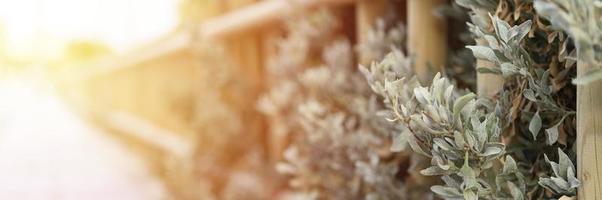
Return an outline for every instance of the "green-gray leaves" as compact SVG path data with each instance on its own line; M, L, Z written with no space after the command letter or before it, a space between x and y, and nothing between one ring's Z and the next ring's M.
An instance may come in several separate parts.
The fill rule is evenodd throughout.
M536 112L531 120L531 121L529 124L529 131L532 133L534 140L536 139L539 132L542 126L542 122L541 118L539 114L539 112Z
M430 188L433 192L443 198L448 199L461 199L464 197L463 196L459 189L458 189L454 187L443 186L439 185L435 185Z
M472 51L475 58L485 60L496 63L500 62L496 55L494 51L490 48L485 46L465 46L468 48Z
M393 138L392 145L390 150L393 152L399 152L404 150L407 148L408 142L409 137L411 137L409 130L405 129L402 132Z
M460 112L466 105L467 104L476 97L476 94L475 94L471 92L457 99L454 103L452 113L453 111L453 116L455 117L459 116Z
M579 77L573 80L572 83L576 85L587 85L594 82L601 80L602 80L602 69L596 69L592 70L586 74Z
M576 173L575 168L569 157L565 154L562 150L558 149L558 155L559 159L558 163L550 161L546 154L545 157L546 160L550 165L554 174L548 178L539 178L539 185L547 188L558 194L570 196L575 196L576 191L580 184L580 181L575 177Z
M576 78L572 83L576 85L586 85L602 79L602 69L600 61L602 43L602 21L599 17L599 1L589 0L580 0L568 1L552 0L550 1L538 0L534 2L534 6L538 13L548 19L555 28L565 31L574 41L578 54L579 62L588 65L592 66L592 69L586 74Z
M498 67L491 68L487 68L484 66L477 66L480 73L490 73L501 74L506 77L517 75L527 76L531 60L525 59L529 57L520 45L521 42L528 33L533 23L529 20L517 26L512 26L497 17L491 16L490 18L495 31L494 33L485 33L479 26L470 25L473 34L487 42L487 45L477 46L467 46L467 48L471 49L476 58L494 63Z
M421 171L424 176L441 176L448 180L459 180L462 184L447 184L447 186L435 186L430 189L444 198L461 198L472 199L497 197L489 192L492 188L483 185L482 171L491 169L493 165L505 152L505 145L500 141L501 129L500 121L495 114L486 112L487 106L476 100L476 94L470 92L461 96L454 91L454 87L448 79L438 74L433 78L432 85L425 87L419 85L415 78L404 81L412 75L402 70L394 70L393 66L402 67L407 67L404 56L399 51L395 50L382 61L371 65L370 70L363 69L364 73L375 92L384 97L389 113L389 121L396 123L402 128L401 133L394 138L392 151L401 151L409 145L414 152L431 158L431 166ZM459 163L465 163L462 167L456 165Z

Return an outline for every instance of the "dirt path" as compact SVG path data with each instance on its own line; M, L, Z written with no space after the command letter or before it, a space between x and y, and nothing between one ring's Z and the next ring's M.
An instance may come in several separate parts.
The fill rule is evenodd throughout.
M0 199L45 199L78 200L82 199L95 200L145 200L166 199L164 187L157 178L152 176L149 171L138 157L127 149L123 144L104 134L73 114L56 96L49 88L42 87L30 81L14 80L0 81Z

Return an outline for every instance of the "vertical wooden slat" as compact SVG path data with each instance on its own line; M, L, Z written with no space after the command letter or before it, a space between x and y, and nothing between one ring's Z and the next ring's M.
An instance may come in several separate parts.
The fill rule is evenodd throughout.
M267 150L270 162L273 164L277 162L281 161L285 150L290 142L289 134L286 128L286 124L283 118L275 117L268 117L269 130L267 138L268 142ZM270 65L270 62L272 62L278 54L278 44L284 35L284 31L281 29L271 29L266 31L262 33L262 50L264 58L263 59L263 66L266 67ZM273 84L278 77L270 76L266 76L266 84Z
M263 66L261 40L260 33L256 32L248 32L248 33L233 35L226 37L227 53L232 59L238 72L240 72L240 79L244 81L245 94L236 94L236 97L245 97L231 100L235 102L237 107L242 113L243 120L245 123L245 132L243 133L249 142L262 143L267 141L265 134L265 123L255 108L255 104L258 97L263 86ZM228 0L227 4L229 12L234 10L251 4L257 2L257 0ZM255 145L263 147L268 146L263 144ZM262 152L266 149L260 149Z
M579 199L602 199L602 80L588 84L590 85L577 86L577 168L578 177L581 181L581 187L579 187L578 194ZM589 62L584 62L593 60L593 48L588 51L578 51L578 55L579 59L577 73L579 77L595 67Z
M415 61L414 69L417 76L422 83L429 83L434 72L441 71L446 61L447 51L447 26L444 18L435 16L434 11L437 7L445 4L446 0L407 0L408 28L408 49L409 55L414 57ZM430 69L429 65L435 66L435 69Z
M504 81L503 77L500 75L485 73L477 73L477 95L485 97L492 97L498 93L503 87ZM477 59L476 66L481 67L486 67L491 68L497 66L493 63L485 60ZM477 45L486 45L486 41L483 39L479 39L476 41Z
M372 28L377 20L385 15L387 8L387 0L364 0L356 3L356 24L357 32L358 44L363 44L366 42L368 33ZM372 61L370 57L360 52L359 59L359 63L363 65L367 65Z
M407 0L407 5L408 47L408 52L415 60L414 67L414 71L421 83L426 84L430 83L434 72L441 72L446 61L447 51L447 28L445 20L441 17L435 16L434 12L437 7L445 4L446 0ZM430 160L423 156L413 154L411 161L411 167L408 171L413 182L412 184L418 186L426 186L435 184L438 181L432 177L425 177L419 171L429 166ZM434 66L436 69L430 69L430 66Z

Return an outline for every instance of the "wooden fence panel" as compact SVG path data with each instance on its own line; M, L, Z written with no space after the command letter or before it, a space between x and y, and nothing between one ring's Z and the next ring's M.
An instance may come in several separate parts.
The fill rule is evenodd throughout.
M362 44L367 40L368 34L375 24L378 19L384 17L387 11L388 6L388 0L374 0L370 1L365 0L359 1L356 5L356 25L357 31L356 35L358 39L358 44ZM360 51L358 58L359 63L363 65L367 65L372 62L371 58L366 55L362 55Z
M422 83L430 83L433 72L441 72L446 62L447 52L447 23L443 17L435 16L434 12L437 7L445 4L446 0L407 0L408 28L408 49L409 55L414 57L415 61L415 65L414 69L417 76ZM429 65L434 67L434 69L430 69Z
M584 86L577 86L577 148L577 173L582 185L579 187L578 194L579 199L602 199L602 159L599 159L602 155L602 81L597 81ZM590 64L582 61L585 60L592 60L593 52L578 52L579 59L577 73L579 77L595 67Z

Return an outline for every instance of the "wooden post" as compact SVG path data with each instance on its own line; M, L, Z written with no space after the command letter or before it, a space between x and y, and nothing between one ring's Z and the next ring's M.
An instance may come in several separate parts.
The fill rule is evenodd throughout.
M446 62L447 52L447 27L444 18L435 16L434 12L437 7L446 3L446 0L407 0L408 48L409 55L414 58L414 71L421 83L426 84L430 83L434 73L443 71L443 67ZM426 177L420 174L420 170L428 167L430 161L425 157L414 154L411 160L412 166L408 171L412 179L414 185L432 185L438 181L432 177ZM430 69L430 66L434 66L434 69Z
M602 199L602 159L599 159L602 155L602 81L598 81L585 85L577 86L577 139L576 143L577 147L577 173L582 185L579 187L578 194L579 199ZM594 56L593 48L583 48L578 48L578 54L579 59L577 73L580 77L595 67L591 62L583 62L593 60ZM579 49L588 49L581 51Z
M283 156L286 149L290 142L290 137L286 125L285 119L278 117L267 117L269 128L267 139L268 144L267 149L269 160L272 164L282 161ZM262 35L262 43L263 63L264 69L268 67L275 57L278 56L278 44L285 34L282 29L274 29L270 30L266 30ZM270 69L266 69L264 74L265 76L265 81L267 85L274 84L275 80L282 77L271 76L267 73Z
M367 39L368 32L375 26L377 20L385 15L387 8L387 0L361 0L356 5L356 24L357 32L358 44L364 44ZM359 59L359 63L363 65L367 65L372 61L370 57L360 52Z
M501 75L486 73L477 73L477 95L485 97L492 97L496 95L503 87L504 83L504 79ZM477 59L476 67L485 67L489 68L496 67L495 64L487 60ZM485 45L488 43L483 39L477 39L476 41L477 45Z
M408 28L408 52L415 60L414 70L421 83L430 83L431 79L435 72L443 71L443 67L446 62L447 52L447 28L446 21L441 17L435 16L434 11L437 7L445 4L446 0L407 0ZM433 65L434 69L429 68Z
M246 151L260 151L263 155L268 154L266 147L266 121L261 116L255 108L256 102L263 88L263 69L262 40L260 32L252 32L241 35L227 35L223 37L226 47L227 54L231 57L232 63L235 64L236 71L240 73L240 82L238 88L242 90L232 91L232 96L226 97L228 102L232 102L235 109L241 113L245 128L242 134L246 138L246 142L256 143L257 145L244 146L242 141L233 141L233 145L243 146ZM257 3L257 0L228 0L227 5L229 11L235 11Z

